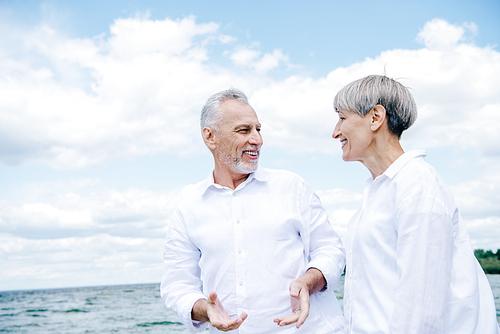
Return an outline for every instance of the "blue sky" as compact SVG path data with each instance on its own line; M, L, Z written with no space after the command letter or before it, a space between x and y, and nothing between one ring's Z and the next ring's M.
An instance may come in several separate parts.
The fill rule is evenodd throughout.
M467 225L474 248L500 249L500 182L499 169L500 81L499 24L500 4L496 1L314 1L308 2L288 1L233 3L218 1L96 1L76 2L54 1L0 1L0 106L0 290L156 282L160 281L162 244L169 215L184 188L204 179L212 170L212 158L200 139L198 120L201 106L211 94L231 86L245 90L263 125L264 144L260 166L296 171L317 190L339 235L346 235L348 219L360 204L364 182L369 175L361 164L342 162L339 143L330 138L337 117L332 108L333 95L346 84L365 75L386 73L411 88L420 110L416 124L402 136L404 149L426 149L429 162L439 171L452 190Z

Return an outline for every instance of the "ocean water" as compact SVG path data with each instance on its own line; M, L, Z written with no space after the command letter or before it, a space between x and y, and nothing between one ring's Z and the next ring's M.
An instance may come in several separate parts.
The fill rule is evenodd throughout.
M159 295L159 284L132 285L38 290L22 291L8 291L0 292L0 333L148 333L189 333L172 312L166 309ZM500 275L488 275L495 299L498 320L500 320ZM341 305L344 281L343 276L335 292Z

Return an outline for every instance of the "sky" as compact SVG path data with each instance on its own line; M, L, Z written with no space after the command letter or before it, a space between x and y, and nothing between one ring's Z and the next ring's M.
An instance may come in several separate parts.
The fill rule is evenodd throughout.
M234 2L212 1L0 1L0 211L0 291L160 282L162 271L162 250L169 216L183 192L212 173L213 158L201 140L199 124L200 109L210 95L233 86L245 91L262 124L263 145L259 166L290 170L302 176L317 191L336 231L344 238L349 219L361 204L363 188L369 173L361 163L342 161L340 143L330 137L338 117L332 107L334 94L349 82L371 74L386 74L409 87L418 105L419 119L401 138L404 150L426 149L426 160L436 168L452 191L468 229L474 249L500 249L500 33L500 3L496 1L395 1L391 0Z

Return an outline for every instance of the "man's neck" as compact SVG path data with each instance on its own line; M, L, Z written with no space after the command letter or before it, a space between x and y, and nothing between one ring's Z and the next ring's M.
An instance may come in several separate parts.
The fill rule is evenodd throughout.
M213 175L214 179L214 183L218 184L222 186L230 188L234 190L242 183L247 179L250 174L243 174L227 171L222 170L221 168L217 168L216 164Z

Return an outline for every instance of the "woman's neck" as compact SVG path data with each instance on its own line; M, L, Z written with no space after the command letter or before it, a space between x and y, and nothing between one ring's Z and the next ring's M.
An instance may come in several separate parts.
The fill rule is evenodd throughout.
M400 156L404 154L404 151L400 143L398 138L395 136L389 136L391 137L376 141L375 141L371 151L372 153L365 159L361 162L367 167L371 174L373 179L384 173L390 165L396 161Z

